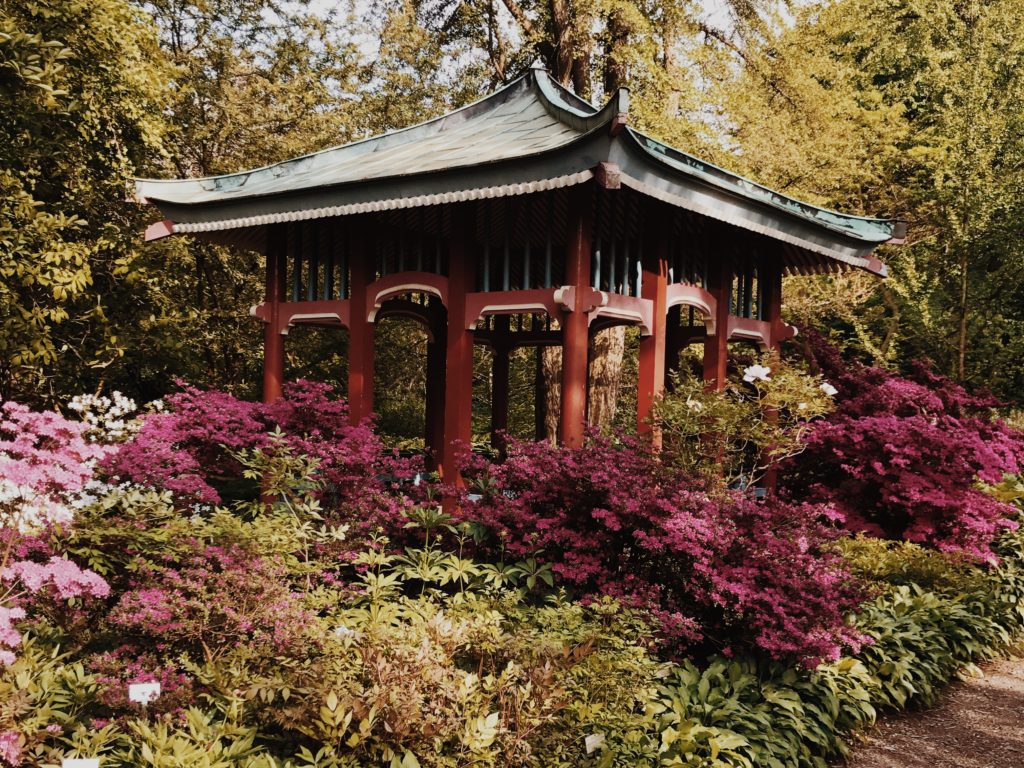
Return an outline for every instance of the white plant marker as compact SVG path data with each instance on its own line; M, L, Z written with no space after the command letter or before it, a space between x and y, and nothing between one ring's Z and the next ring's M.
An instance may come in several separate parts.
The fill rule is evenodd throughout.
M133 683L129 684L128 697L130 701L138 703L145 706L160 695L161 690L161 686L159 682L149 682L147 683Z
M62 761L62 768L100 768L100 758L64 758Z

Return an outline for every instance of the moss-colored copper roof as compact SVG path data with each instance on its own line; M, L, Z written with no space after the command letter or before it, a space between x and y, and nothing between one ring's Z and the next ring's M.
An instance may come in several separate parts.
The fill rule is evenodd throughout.
M884 267L869 254L875 246L901 235L899 222L842 214L804 203L724 170L631 129L620 130L628 112L628 96L623 89L600 110L556 83L544 70L534 69L500 90L475 103L422 124L244 172L197 179L136 180L137 196L158 206L172 223L172 232L213 232L289 221L525 193L585 182L600 163L613 163L620 168L622 184L669 203L759 233L849 265L884 274Z

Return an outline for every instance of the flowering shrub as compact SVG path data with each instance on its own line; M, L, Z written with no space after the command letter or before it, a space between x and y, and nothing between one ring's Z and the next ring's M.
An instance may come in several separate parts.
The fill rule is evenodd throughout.
M240 400L227 393L185 387L181 392L166 398L165 410L145 416L139 433L104 463L107 472L142 485L171 490L183 499L214 504L221 503L223 486L240 481L245 470L237 458L238 453L271 446L270 433L280 430L289 451L316 459L325 509L344 518L351 518L366 531L396 517L406 502L395 490L395 481L413 477L417 466L386 452L369 424L349 425L347 403L333 397L330 386L302 381L287 384L284 398L270 405Z
M110 396L87 394L75 396L68 404L68 408L75 413L87 427L86 436L92 441L107 444L121 442L131 437L139 428L140 422L136 415L137 407L135 401L114 390ZM157 411L162 408L162 401L155 401L149 406Z
M86 429L82 424L70 421L55 412L35 412L16 402L0 403L0 666L14 663L15 657L12 650L20 645L22 638L14 623L44 610L56 601L66 601L81 597L104 597L110 592L106 582L96 574L79 568L75 563L61 557L51 557L44 563L20 558L26 535L40 531L52 524L70 522L76 498L90 482L95 463L105 455L107 449L90 443L85 436Z
M847 365L818 339L815 350L816 363L838 389L835 414L815 424L807 439L807 449L783 468L782 478L791 497L829 503L840 511L848 528L878 536L926 544L944 551L960 551L978 558L992 558L990 544L1000 531L1012 526L1013 508L978 488L979 481L997 485L1007 473L1019 473L1024 452L1024 436L992 416L993 399L968 393L962 387L916 364L907 376L857 364Z
M282 563L238 547L203 546L196 541L193 554L182 562L170 563L163 567L150 564L141 576L134 579L107 616L109 622L123 631L123 636L143 639L146 646L174 655L185 651L200 656L204 654L218 655L228 648L244 644L253 649L281 652L298 643L312 619L290 589L286 570Z
M727 487L745 487L758 484L770 466L803 450L806 436L814 420L831 411L835 388L819 376L810 375L775 355L766 355L761 361L741 370L742 381L728 379L723 390L708 390L703 378L687 372L674 376L670 390L657 402L655 419L663 437L664 451L663 460L673 464L686 475Z
M105 447L93 444L86 437L87 428L80 423L68 420L55 412L37 412L12 401L0 404L0 525L7 529L24 530L54 522L65 522L72 517L68 504L92 477L95 464L108 453Z
M756 648L774 657L796 656L809 663L821 658L836 658L843 645L856 642L858 636L845 625L844 616L859 600L858 588L837 557L821 549L836 534L822 519L823 509L771 500L762 504L735 492L712 497L661 464L638 443L594 437L581 449L554 448L544 443L512 443L507 461L490 469L479 484L484 496L464 513L495 530L499 545L519 557L539 551L561 581L580 595L609 594L653 612L669 642L680 650Z

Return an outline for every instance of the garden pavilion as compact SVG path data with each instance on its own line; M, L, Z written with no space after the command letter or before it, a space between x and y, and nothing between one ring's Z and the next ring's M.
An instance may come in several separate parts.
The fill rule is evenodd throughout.
M443 475L450 474L470 441L474 343L493 348L492 429L499 432L507 425L509 352L517 347L559 345L562 351L558 440L568 446L582 443L587 415L588 342L591 335L611 325L626 324L640 328L637 428L647 432L652 408L683 345L704 344L704 375L710 386L723 386L729 341L748 341L768 351L795 332L780 320L782 275L861 269L884 277L886 268L872 253L879 244L903 238L902 222L839 214L797 201L690 156L629 127L628 91L621 90L599 109L557 84L542 68L533 70L476 103L419 125L257 169L210 178L137 181L137 198L157 206L166 219L147 228L146 240L179 234L266 254L266 295L251 312L264 323L263 399L281 397L285 336L292 325L309 324L342 327L349 333L348 395L352 420L359 421L373 412L374 324L390 314L422 321L428 330L426 443Z

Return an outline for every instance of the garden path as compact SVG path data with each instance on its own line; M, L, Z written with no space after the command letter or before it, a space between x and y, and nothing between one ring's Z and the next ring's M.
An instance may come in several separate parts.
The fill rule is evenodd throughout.
M1024 659L1009 659L983 666L985 676L956 683L948 689L932 709L883 718L864 744L856 748L847 768L1024 768Z

